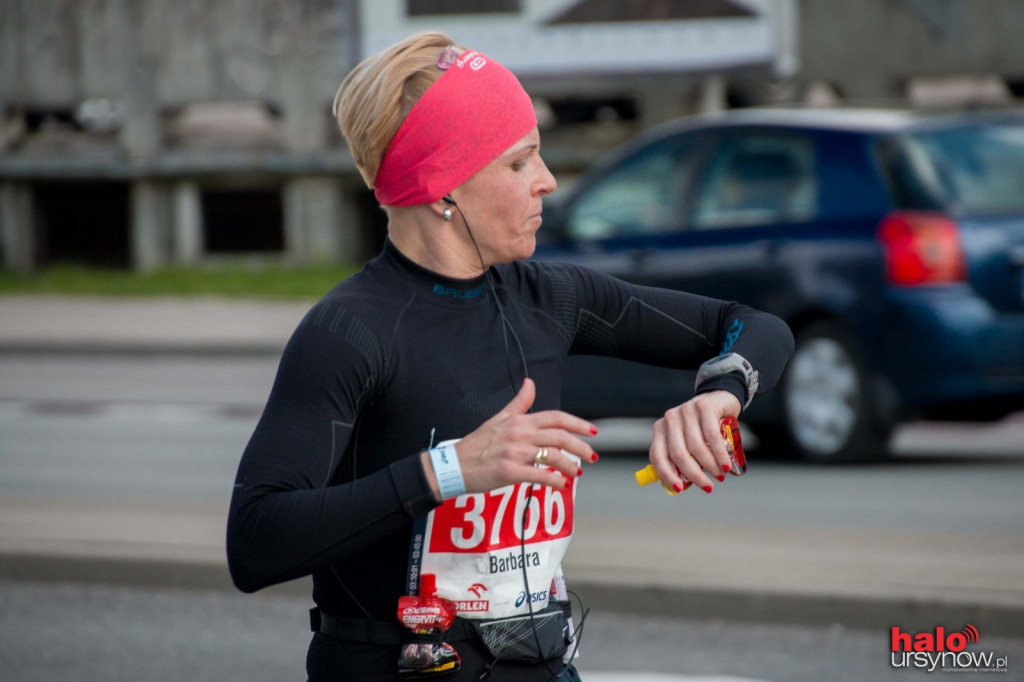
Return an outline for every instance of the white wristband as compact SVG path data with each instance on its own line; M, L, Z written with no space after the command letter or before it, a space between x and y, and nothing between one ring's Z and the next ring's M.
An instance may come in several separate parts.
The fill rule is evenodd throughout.
M450 499L465 493L466 489L454 443L450 444L443 444L429 450L430 457L439 486L442 499Z

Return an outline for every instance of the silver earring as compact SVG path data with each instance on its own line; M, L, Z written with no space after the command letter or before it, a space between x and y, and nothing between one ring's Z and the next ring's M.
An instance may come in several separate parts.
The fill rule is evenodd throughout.
M450 208L445 208L443 212L443 218L446 222L450 222L452 218L452 212Z

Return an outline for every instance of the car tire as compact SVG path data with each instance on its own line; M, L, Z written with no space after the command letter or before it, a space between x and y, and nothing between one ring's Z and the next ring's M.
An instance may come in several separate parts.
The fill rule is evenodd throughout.
M810 324L798 333L794 353L780 382L780 398L785 439L790 452L801 460L818 463L847 463L883 460L888 454L888 443L893 427L892 421L878 413L871 379L856 343L841 327L832 323L821 321Z

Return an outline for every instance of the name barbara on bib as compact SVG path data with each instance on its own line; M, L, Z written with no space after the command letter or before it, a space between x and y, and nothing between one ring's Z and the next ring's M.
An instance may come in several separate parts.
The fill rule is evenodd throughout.
M511 552L506 556L501 557L493 555L489 555L489 572L492 574L501 573L514 570L521 570L525 567L537 567L541 566L541 559L538 552L528 552L524 554Z

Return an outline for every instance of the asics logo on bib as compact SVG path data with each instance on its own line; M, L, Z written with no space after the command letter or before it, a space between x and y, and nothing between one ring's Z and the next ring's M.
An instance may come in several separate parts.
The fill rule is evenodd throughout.
M537 591L539 592L534 592L529 595L529 603L534 604L547 601L549 592L544 591ZM515 602L515 606L518 607L522 606L527 600L527 593L523 590L519 595Z

